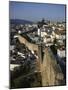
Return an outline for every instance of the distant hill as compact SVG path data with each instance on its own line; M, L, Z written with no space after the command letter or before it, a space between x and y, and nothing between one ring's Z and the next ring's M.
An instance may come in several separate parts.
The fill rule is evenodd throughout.
M21 19L23 20L17 19L10 19L10 23L13 24L32 24L34 22L26 20Z

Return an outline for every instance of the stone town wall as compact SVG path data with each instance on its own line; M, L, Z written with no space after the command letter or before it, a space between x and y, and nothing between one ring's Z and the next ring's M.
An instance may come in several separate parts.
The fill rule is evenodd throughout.
M40 68L40 70L42 78L42 86L49 86L58 85L62 85L63 83L63 75L60 67L57 63L57 62L50 49L51 48L46 47L48 48L45 48L44 56L43 61L43 63L40 59L42 58L39 56ZM20 42L20 43L24 43L29 49L33 51L33 50L37 50L39 55L41 54L39 49L38 46L38 45L33 44L29 42L23 37L19 35L18 34L18 38Z
M56 60L51 51L49 48L45 48L45 53L43 62L41 66L42 71L41 69L42 73L42 86L49 86L58 85L62 85L63 83L63 78L64 80L63 75L61 69L59 65L60 64L57 64Z
M18 34L18 38L20 42L21 43L25 44L31 51L34 50L38 51L38 45L28 42L25 38L19 35Z

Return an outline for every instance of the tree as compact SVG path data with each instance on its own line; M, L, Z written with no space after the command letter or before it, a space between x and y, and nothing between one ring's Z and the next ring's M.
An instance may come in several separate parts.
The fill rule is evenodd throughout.
M38 22L38 28L41 28L45 23L44 17L41 21L42 22Z

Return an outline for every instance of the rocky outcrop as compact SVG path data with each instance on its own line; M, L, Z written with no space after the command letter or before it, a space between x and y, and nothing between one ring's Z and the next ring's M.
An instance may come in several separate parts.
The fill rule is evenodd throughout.
M44 51L44 56L42 61L42 57L41 53L42 55L41 51L41 47L38 46L38 45L31 43L23 37L19 35L18 34L18 38L20 42L21 43L25 44L29 49L29 50L34 51L34 50L38 51L38 55L39 59L38 60L40 68L39 66L39 68L42 79L42 86L50 86L57 85L61 85L65 82L62 81L64 81L64 77L60 67L59 64L58 65L55 56L54 58L52 51L51 52L50 48L46 47Z

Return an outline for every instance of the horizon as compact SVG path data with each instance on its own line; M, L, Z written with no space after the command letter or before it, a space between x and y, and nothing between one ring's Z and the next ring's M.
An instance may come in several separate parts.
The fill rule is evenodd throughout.
M43 3L39 3L25 2L20 2L10 1L9 6L10 19L17 19L24 20L22 19L32 21L34 22L42 20L43 17L45 20L46 22L46 20L55 21L65 21L66 17L66 13L65 15L66 11L66 5L64 4L53 4Z

